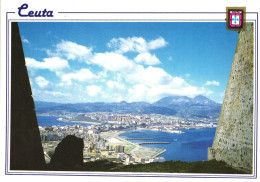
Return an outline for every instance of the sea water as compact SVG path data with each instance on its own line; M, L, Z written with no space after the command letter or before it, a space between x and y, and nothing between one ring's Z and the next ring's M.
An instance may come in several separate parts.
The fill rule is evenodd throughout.
M186 133L179 134L147 130L127 130L126 133L121 134L120 137L125 138L153 138L153 140L129 140L136 143L151 142L169 142L169 144L144 144L143 147L162 148L167 150L159 157L164 157L167 161L171 160L190 161L200 161L207 160L207 155L208 147L211 147L214 139L216 128L207 128L203 129L197 129L181 130ZM39 126L49 126L58 125L63 126L67 125L71 126L77 124L84 126L88 126L92 125L88 123L72 122L67 122L56 120L60 117L50 116L37 116Z
M204 129L197 129L181 130L186 133L179 134L163 132L146 130L130 130L125 133L120 135L123 138L155 138L152 140L129 140L136 143L149 142L169 142L169 144L145 144L141 146L156 148L162 148L167 150L159 157L164 157L167 161L171 160L190 161L200 161L207 160L207 155L208 147L211 147L214 139L216 128L206 128Z
M61 126L67 126L65 125L71 126L76 125L78 124L86 127L92 125L88 123L76 122L68 122L57 120L57 119L61 117L51 116L37 116L38 124L40 126L54 126L52 125Z

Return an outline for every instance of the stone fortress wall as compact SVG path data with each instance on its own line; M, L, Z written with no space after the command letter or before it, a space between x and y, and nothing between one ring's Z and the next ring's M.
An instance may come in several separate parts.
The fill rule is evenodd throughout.
M253 161L253 135L254 91L254 30L253 23L247 23L245 28L240 32L234 56L231 70L220 115L217 129L212 147L208 149L208 159L210 160L215 159L219 161L223 161L232 166L243 169L247 171L252 171Z

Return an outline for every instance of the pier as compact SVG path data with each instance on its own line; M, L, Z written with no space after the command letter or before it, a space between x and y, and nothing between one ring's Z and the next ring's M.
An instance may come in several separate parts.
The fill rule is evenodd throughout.
M154 140L154 138L128 138L125 140Z
M140 145L147 144L169 144L171 142L143 142L141 143L136 143Z

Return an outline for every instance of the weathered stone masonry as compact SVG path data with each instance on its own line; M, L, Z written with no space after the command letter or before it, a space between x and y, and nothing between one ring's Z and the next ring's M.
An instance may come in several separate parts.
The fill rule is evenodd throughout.
M253 124L254 96L253 92L254 88L254 44L253 23L247 23L245 29L240 32L230 74L222 107L218 125L212 147L208 151L208 159L210 160L215 159L219 161L224 161L228 164L238 168L244 169L248 171L252 171L253 161Z

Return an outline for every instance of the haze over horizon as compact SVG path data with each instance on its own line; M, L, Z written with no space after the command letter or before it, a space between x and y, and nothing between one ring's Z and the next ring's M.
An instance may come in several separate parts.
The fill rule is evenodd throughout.
M230 71L238 37L237 32L227 31L225 23L207 23L139 22L135 23L127 22L81 22L48 23L44 22L20 22L19 26L22 38L27 67L29 74L34 100L39 101L66 103L95 102L135 102L142 101L152 103L164 97L175 95L192 97L203 95L216 102L222 103Z
M81 104L86 103L119 103L124 102L128 103L143 102L151 104L153 104L163 99L171 97L186 97L188 96L170 95L172 96L168 96L161 98L160 99L150 103L151 102L139 101L128 102L124 100L120 101L116 101L108 102L104 101L92 102L71 102L73 103L67 102L61 102L59 103L61 104L79 104L83 103ZM210 99L205 96L201 95L198 95L194 97L188 97L189 98L193 99L197 97L201 97L199 96L205 97L205 98L210 100L211 101L216 102ZM47 101L35 100L33 101L40 102L49 102ZM53 102L54 103L58 103L60 102ZM51 104L52 101L50 101Z

